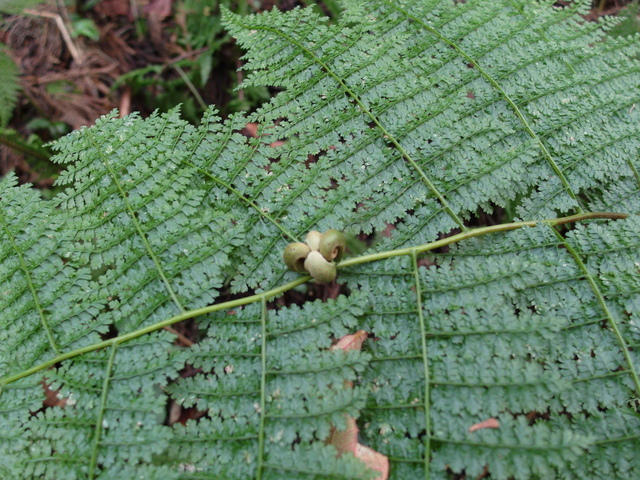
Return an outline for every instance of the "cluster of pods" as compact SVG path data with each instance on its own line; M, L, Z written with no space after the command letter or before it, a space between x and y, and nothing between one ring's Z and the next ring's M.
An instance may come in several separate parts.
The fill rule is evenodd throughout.
M327 283L332 281L336 278L337 272L336 264L343 257L346 247L346 241L343 233L333 229L329 229L323 233L316 231L310 231L305 238L305 243L292 243L287 246L283 253L283 258L288 268L293 271L300 273L309 273L317 282Z

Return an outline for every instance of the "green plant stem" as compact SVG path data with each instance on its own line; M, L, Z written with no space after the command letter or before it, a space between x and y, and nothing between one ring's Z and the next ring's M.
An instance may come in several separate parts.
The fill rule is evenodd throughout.
M29 289L39 316L42 327L46 334L50 347L58 355L60 351L55 341L53 333L46 316L45 310L42 308L37 290L32 279L32 274L29 269L20 249L17 244L16 239L4 219L2 215L0 215L0 222L10 243L11 247L17 256L20 267L23 272Z
M518 229L526 226L533 227L541 223L547 224L553 226L581 221L591 219L622 219L627 218L628 214L605 212L589 212L555 219L535 221L516 222L472 229L437 241L415 247L411 247L361 256L343 261L337 267L342 268L354 265L380 260L397 256L410 255L414 252L419 253L432 250L470 238L488 234Z
M416 297L416 308L419 321L421 341L422 357L424 373L424 401L423 401L425 420L425 432L424 443L426 452L431 452L431 431L430 390L431 378L428 360L429 358L427 348L427 326L423 311L422 298L422 292L418 262L417 252L413 251L411 255L411 262L414 279L414 286ZM430 480L430 455L426 454L424 459L425 465L425 480Z
M9 384L43 370L51 367L62 361L96 350L120 344L182 321L217 311L236 307L260 301L264 298L268 299L285 292L310 280L311 276L304 276L286 284L266 292L198 309L188 311L146 327L100 342L77 349L60 355L40 364L30 368L20 373L4 377L0 379L0 393L2 386Z
M193 95L202 110L207 110L207 105L191 81L182 68L179 65L175 64L172 66L180 76L187 86Z
M166 288L174 303L182 313L185 310L165 273L144 232L134 209L129 202L127 193L118 179L119 177L110 165L110 160L101 153L102 162L106 168L122 199L131 220L137 231L139 236L142 241L149 256L152 260ZM99 146L91 136L91 141L97 152L100 152Z
M0 132L0 143L5 145L12 149L29 156L39 159L39 160L50 161L51 154L46 149L30 145L21 139L17 139L17 133L13 135L6 131Z
M266 324L267 310L266 298L264 296L261 300L261 374L260 387L260 413L258 443L258 461L256 476L256 480L261 480L264 467L264 456L265 450L264 446L265 430L266 408L266 382L267 366L266 362L267 336Z
M95 479L95 472L97 465L97 461L100 439L102 434L104 415L107 408L107 404L108 392L117 348L117 344L113 344L108 358L107 367L103 381L99 413L96 422L92 444L88 476L90 480Z
M226 302L188 311L140 329L100 342L67 352L35 366L18 373L0 378L0 394L3 387L18 380L54 366L58 363L89 352L108 347L112 347L187 319L256 302L264 302L309 281L311 277L307 275L265 292ZM423 245L376 253L345 260L338 265L339 268L391 258L404 255L412 256L471 238L494 233L518 229L524 227L533 227L539 224L545 224L553 226L592 219L625 219L628 214L605 212L590 212L554 219L546 220L517 222L480 228L469 230L453 236Z

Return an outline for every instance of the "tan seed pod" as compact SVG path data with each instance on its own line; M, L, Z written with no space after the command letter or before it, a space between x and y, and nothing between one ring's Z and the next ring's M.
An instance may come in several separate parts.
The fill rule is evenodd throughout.
M322 235L320 232L316 231L310 231L305 238L305 241L312 251L317 251L319 248L320 242Z
M337 270L335 262L328 262L318 251L311 251L308 255L304 263L304 267L317 282L326 283L333 281L337 275Z
M327 261L334 261L339 262L344 255L346 248L346 240L343 233L334 229L330 229L323 233L321 237L318 250Z
M299 273L306 273L307 271L304 266L305 260L311 251L311 250L307 244L298 242L296 243L287 244L283 253L283 258L288 268L293 271Z

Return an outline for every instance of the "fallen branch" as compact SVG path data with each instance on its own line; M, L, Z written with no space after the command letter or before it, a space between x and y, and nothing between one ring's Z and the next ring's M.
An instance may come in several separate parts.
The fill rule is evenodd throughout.
M45 11L40 11L32 9L25 9L22 11L26 14L48 18L53 19L58 27L65 43L76 64L81 64L83 61L83 57L80 51L73 42L70 34L65 25L61 16L57 14Z

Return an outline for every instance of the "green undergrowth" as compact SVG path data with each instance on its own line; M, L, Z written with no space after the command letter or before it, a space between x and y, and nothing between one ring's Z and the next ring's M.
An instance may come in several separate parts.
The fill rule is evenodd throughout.
M628 479L640 476L639 446L640 182L637 164L640 142L638 37L608 37L614 21L584 22L585 3L557 9L551 2L475 2L383 1L344 1L339 20L332 24L309 8L242 16L224 12L225 26L245 50L246 86L274 87L282 91L251 116L237 114L223 121L211 107L194 127L175 109L144 118L111 114L56 141L53 160L66 166L57 183L65 190L48 202L9 175L0 184L0 473L10 479L161 479L363 479L376 477L358 458L326 444L333 428L345 429L348 415L357 419L360 442L389 458L391 479ZM280 254L288 243L331 228L380 238L365 252L341 261L337 277L344 293L336 298L289 304L285 292L307 290L310 278L287 271ZM187 347L176 346L174 333L163 328L190 318L197 324L199 342ZM360 351L331 351L332 342L361 329L369 335ZM512 223L473 228L481 212L492 214L499 207L515 217ZM168 420L175 405L199 414L183 423ZM259 123L259 138L247 138L238 132L250 121ZM58 398L54 406L43 407L45 390ZM471 428L491 418L495 428Z

